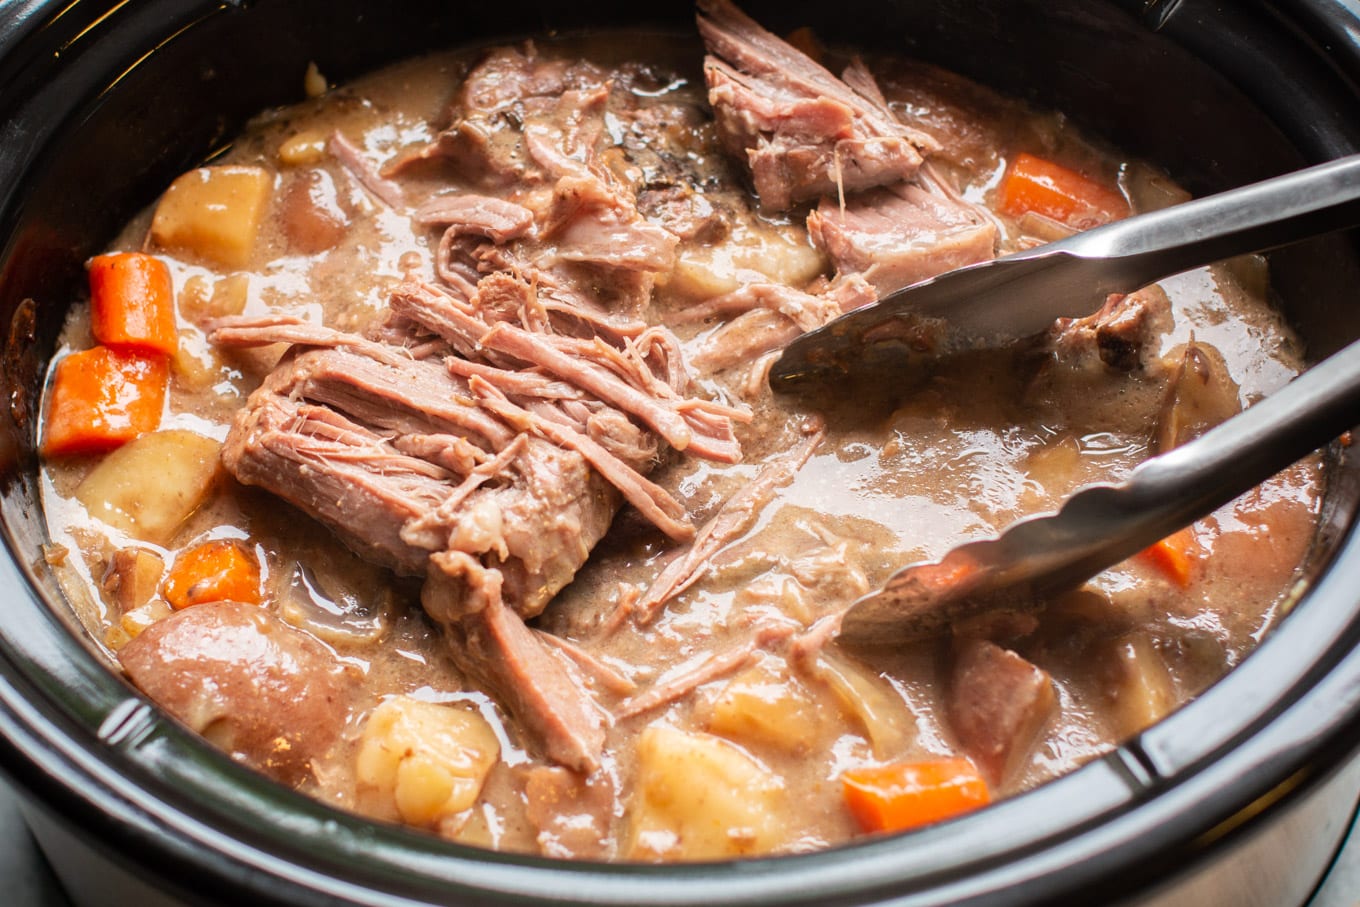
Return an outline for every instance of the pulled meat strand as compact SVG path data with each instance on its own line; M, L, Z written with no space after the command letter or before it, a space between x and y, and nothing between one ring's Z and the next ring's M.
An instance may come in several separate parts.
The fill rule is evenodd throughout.
M680 415L654 398L644 393L595 362L583 362L561 351L552 343L533 333L502 323L496 325L481 338L481 344L542 368L594 394L600 399L636 416L658 433L676 450L685 451L690 445L694 433Z
M585 774L598 768L604 743L604 725L597 705L502 598L502 572L486 567L467 553L450 551L432 555L431 560L438 570L426 584L421 597L428 613L444 626L454 660L463 671L494 692L540 739L548 756L556 762ZM461 588L469 590L459 597L460 607L451 613L441 593L441 577L455 578Z
M777 489L789 483L813 454L825 436L824 428L817 423L799 446L784 457L768 462L752 480L723 504L715 516L702 527L689 548L675 557L661 572L634 607L641 622L650 621L664 604L683 592L700 579L710 569L713 557L727 544L742 535L772 498Z
M637 683L579 646L561 637L539 630L533 630L540 640L563 654L611 693L626 696L637 692Z
M640 512L669 537L683 542L694 536L693 526L686 520L683 506L660 487L649 481L588 436L567 428L514 404L489 383L474 376L472 386L488 409L525 431L532 431L553 443L578 452Z
M729 153L747 164L762 205L774 210L786 210L794 203L833 193L841 194L911 179L927 155L940 149L933 137L902 124L891 112L863 64L852 64L844 82L811 58L761 27L727 0L699 0L698 29L710 53L705 62L705 75L721 138Z
M405 194L401 186L383 177L379 171L364 157L363 152L341 133L337 131L331 134L327 142L327 150L362 187L388 207L395 210L401 210L406 205Z
M792 632L792 627L780 624L759 628L747 639L727 651L710 655L694 666L682 669L645 691L621 703L615 711L616 719L626 719L668 704L688 695L701 685L732 673L745 666L755 654L774 642L787 638Z

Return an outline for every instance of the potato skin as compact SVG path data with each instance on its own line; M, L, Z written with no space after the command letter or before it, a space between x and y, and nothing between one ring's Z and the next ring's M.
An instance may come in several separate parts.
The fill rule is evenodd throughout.
M293 785L309 776L312 759L325 751L337 737L350 713L357 683L324 645L258 606L226 601L194 606L153 623L119 651L118 656L130 680L172 715L226 749L231 755L283 782Z

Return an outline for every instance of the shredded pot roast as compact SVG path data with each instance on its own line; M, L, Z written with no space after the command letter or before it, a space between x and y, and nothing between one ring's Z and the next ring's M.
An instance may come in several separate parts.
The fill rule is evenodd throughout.
M947 72L908 60L827 50L809 29L775 37L725 0L700 0L698 38L619 32L464 50L403 63L341 88L309 69L306 102L263 114L220 160L181 177L90 266L91 300L75 307L53 367L42 443L51 561L82 621L144 694L238 760L335 805L481 846L571 858L694 860L804 851L950 818L1074 769L1193 698L1242 658L1276 619L1314 531L1322 467L1311 459L1029 617L995 616L953 627L951 637L888 651L848 649L833 635L840 610L903 563L937 556L1195 436L1286 381L1301 367L1295 338L1267 305L1265 261L1249 257L1168 279L1001 351L957 356L891 387L833 387L813 399L772 398L764 374L781 344L887 292L944 271L1187 198L1165 174L1085 138L1061 115L1036 112Z

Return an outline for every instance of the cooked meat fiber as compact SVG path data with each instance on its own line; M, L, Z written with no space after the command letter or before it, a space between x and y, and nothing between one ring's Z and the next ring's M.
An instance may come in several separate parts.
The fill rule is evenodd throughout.
M524 625L575 575L625 499L668 535L686 541L694 532L678 502L644 477L658 459L658 437L677 449L731 463L741 457L729 423L736 411L685 398L678 343L663 330L622 320L592 301L601 282L650 291L650 274L671 267L679 239L638 216L631 191L595 165L594 144L608 86L596 86L590 98L520 98L522 105L545 115L495 150L542 179L556 179L551 201L542 212L494 197L454 192L427 202L412 215L416 223L443 229L436 266L445 288L408 282L390 294L390 316L364 337L280 322L227 321L213 335L220 344L299 343L236 416L222 459L241 483L261 485L330 526L359 556L426 579L422 602L445 629L456 661L536 733L548 757L579 771L594 770L604 737L600 715L585 692ZM563 71L512 52L494 55L488 63L521 74L520 88L558 87ZM499 105L512 95L489 92L465 86L464 102Z
M883 295L946 271L993 258L998 232L993 222L982 217L970 205L930 191L915 183L905 183L886 188L874 189L841 202L834 198L826 197L808 218L809 234L814 244L828 253L840 275L862 275Z
M445 627L452 655L462 670L495 696L536 734L549 758L584 774L597 769L604 740L603 715L581 685L576 682L507 604L501 585L502 571L484 566L479 560L462 552L450 551L432 555L433 570L422 591L422 602L427 612Z
M505 431L512 440L490 439L433 412L421 419L417 409L393 405L391 395L402 383L412 392L437 372L451 385L455 379L434 363L412 361L385 386L363 382L362 370L347 371L333 360L362 358L340 349L299 349L289 355L238 416L224 448L224 464L241 482L263 486L328 525L357 553L402 572L428 576L426 601L440 602L432 614L445 627L457 662L499 697L539 736L549 756L575 768L593 767L600 730L577 731L567 716L591 716L586 695L542 649L521 621L537 614L574 575L608 527L621 497L581 454L535 436ZM458 458L439 456L441 435L484 452L464 475L449 469ZM384 417L380 430L351 418L355 411ZM309 392L327 397L325 405L308 398ZM463 401L476 399L464 384Z
M934 139L897 121L868 72L857 64L848 71L849 85L795 48L759 26L727 0L700 0L698 26L709 53L705 63L705 75L720 134L729 152L746 162L763 207L783 211L796 202L896 183L914 176L926 155L939 148Z
M1055 358L1081 366L1093 368L1100 364L1115 371L1130 372L1146 367L1158 352L1158 341L1173 325L1170 300L1161 286L1153 285L1127 295L1112 294L1098 311L1086 317L1059 319L1048 333L1046 341Z

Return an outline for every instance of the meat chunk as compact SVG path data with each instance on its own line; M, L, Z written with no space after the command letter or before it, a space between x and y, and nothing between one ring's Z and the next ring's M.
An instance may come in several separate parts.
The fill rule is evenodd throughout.
M1069 363L1093 366L1098 362L1115 371L1129 372L1146 367L1149 357L1158 353L1153 343L1172 327L1170 300L1160 286L1153 285L1128 295L1112 294L1098 312L1084 318L1059 320L1050 333L1049 345L1057 357Z
M705 60L705 75L720 134L729 153L746 162L762 204L772 210L785 210L797 201L895 183L913 177L926 155L939 147L932 138L897 121L863 64L852 65L844 82L802 52L766 31L727 0L700 0L698 26L710 55Z
M426 363L410 362L383 385L365 376L363 357L335 349L304 350L290 357L241 411L223 452L224 464L241 482L265 488L331 526L357 554L406 574L425 575L430 553L456 549L496 561L517 608L528 617L538 613L571 578L607 528L618 505L618 496L580 455L535 438L525 438L496 469L455 476L440 451L457 446L457 435L441 443L436 435L452 430L491 446L465 426L456 423L447 408L411 409L420 399L390 399L402 385L431 383ZM369 417L428 446L407 446L430 459L407 454L358 421ZM507 451L511 436L499 422L489 421Z
M425 610L445 627L458 667L490 691L536 734L550 758L570 768L587 773L597 768L604 741L603 716L586 693L502 599L501 573L460 552L447 552L433 556L436 568L421 593Z
M217 325L216 342L249 345L287 341L296 345L238 413L224 448L223 462L239 481L264 487L329 525L357 554L401 572L427 577L422 599L429 614L444 627L456 662L537 736L549 757L581 771L595 766L603 739L601 717L584 691L525 625L575 574L606 530L623 497L676 539L693 534L680 504L641 474L652 467L658 446L642 426L660 427L694 452L734 459L738 454L730 423L735 410L680 396L685 380L674 339L657 328L595 334L589 339L555 333L553 316L520 277L487 275L466 300L422 284L400 286L391 296L392 316L369 337L277 319L235 319ZM481 220L519 231L524 219L502 207ZM477 220L451 203L431 217ZM567 321L578 327L595 324L593 313ZM482 299L481 283L495 290Z
M691 361L695 366L705 370L714 371L750 364L762 355L778 348L798 337L802 332L793 321L776 311L763 308L754 308L738 316L708 337Z
M1046 425L1068 428L1080 434L1112 430L1137 432L1146 429L1147 414L1166 401L1168 368L1159 355L1163 336L1173 325L1169 299L1159 287L1152 286L1126 296L1111 296L1099 312L1081 319L1059 319L1037 345L1038 368L1025 394L1026 402L1045 411Z
M483 237L501 243L522 236L532 228L534 221L533 212L522 206L499 198L469 193L456 193L435 197L415 211L414 220L422 225L460 226L460 232Z
M448 126L429 147L389 168L389 172L399 172L412 160L442 158L451 161L461 174L483 185L500 186L537 180L543 178L522 139L520 131L506 125L554 115L565 95L600 88L605 82L604 72L591 64L541 56L531 42L518 47L502 47L491 49L464 79L448 111ZM563 115L571 114L563 104Z
M1021 765L1056 706L1056 698L1049 675L1015 653L986 640L968 639L957 644L947 697L948 719L960 744L993 784L999 784Z
M647 222L639 215L632 199L593 176L563 176L554 188L554 201L546 232L552 237L552 247L540 255L539 265L550 266L558 261L582 262L655 273L669 270L674 264L678 237L662 228Z
M979 215L973 206L927 190L918 184L910 183L875 189L846 200L844 207L833 198L825 198L807 220L812 243L827 252L841 275L862 275L882 295L950 270L993 258L998 235L995 224Z
M724 502L715 515L699 532L690 547L679 553L658 575L636 605L644 620L651 619L665 602L677 596L704 576L712 566L714 556L725 546L746 532L780 487L788 484L808 461L824 438L824 428L819 424L809 424L806 439L786 456L773 457L750 482Z
M324 752L338 736L350 712L358 684L324 645L258 606L232 602L219 602L194 606L153 623L119 651L119 659L132 682L167 711L244 762L290 785L309 775L311 760Z
M637 202L639 213L658 222L668 231L682 240L695 240L706 243L716 242L726 236L732 230L728 217L722 209L687 185L672 185L661 188L647 189L639 193Z

